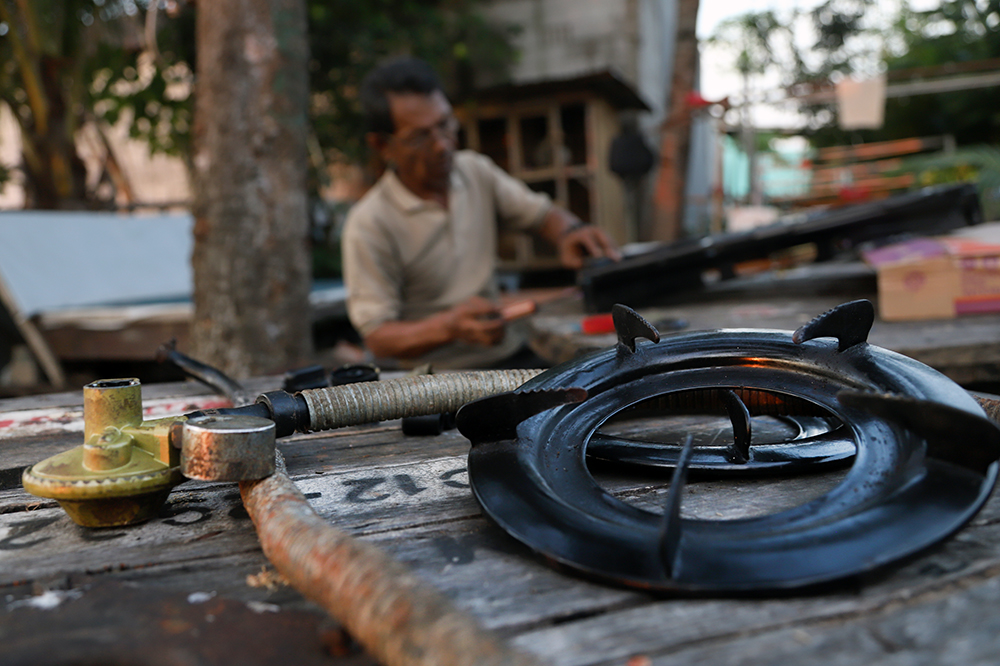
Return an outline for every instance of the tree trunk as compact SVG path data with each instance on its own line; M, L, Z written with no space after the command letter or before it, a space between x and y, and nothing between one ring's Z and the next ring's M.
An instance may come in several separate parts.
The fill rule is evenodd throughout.
M305 0L216 0L198 3L196 23L197 65L194 140L194 320L192 330L194 355L236 377L283 371L307 360L311 351L309 294L311 263L308 241L308 206L306 190L308 81Z
M24 157L25 189L27 207L39 209L75 209L87 207L86 168L77 151L74 134L80 125L79 110L71 108L78 104L67 91L68 85L63 71L67 67L63 59L44 57L39 60L43 91L47 101L45 123L22 123L22 149Z
M4 63L7 80L4 97L20 127L26 207L39 209L80 208L86 205L86 169L76 150L74 135L82 118L80 92L85 89L81 82L83 67L71 51L52 53L57 47L65 47L74 40L64 31L66 18L49 3L31 3L23 1L16 3L0 2L0 19L6 26L4 37L10 50L10 62ZM66 30L79 29L74 25Z
M655 192L655 210L653 240L672 241L682 237L688 161L690 149L691 121L691 110L688 101L689 93L694 90L698 67L698 44L696 34L696 22L700 0L678 0L674 61L667 116L662 127L660 157L661 161Z

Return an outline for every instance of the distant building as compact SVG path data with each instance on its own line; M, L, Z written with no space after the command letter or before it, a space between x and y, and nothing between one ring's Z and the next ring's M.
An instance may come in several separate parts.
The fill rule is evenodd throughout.
M461 109L468 145L487 154L535 189L547 191L559 202L584 219L604 227L620 244L644 239L649 213L650 177L625 182L609 170L608 158L612 142L621 131L624 119L635 119L648 147L656 153L671 79L676 0L491 0L484 5L485 14L500 23L517 25L522 29L514 41L521 54L508 85L486 87ZM515 250L517 258L528 261L533 249L525 238Z
M676 12L676 0L548 0L492 0L485 3L485 13L499 22L521 26L522 30L515 43L522 56L511 73L514 84L564 79L605 70L616 71L651 108L643 120L643 127L654 128L662 121L670 82L674 39L674 16Z

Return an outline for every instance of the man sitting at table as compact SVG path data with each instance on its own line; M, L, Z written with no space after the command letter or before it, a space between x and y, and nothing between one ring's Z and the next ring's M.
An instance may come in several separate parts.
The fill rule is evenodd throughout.
M434 72L424 61L407 58L391 61L368 74L361 86L361 99L368 130L366 141L388 166L381 178L349 212L342 238L342 246L348 315L374 357L400 359L404 366L430 362L437 368L509 367L512 358L525 348L525 335L514 325L506 326L496 303L497 220L507 228L531 231L556 247L563 266L580 269L586 256L619 258L617 250L602 230L582 223L578 218L504 172L487 157L471 151L457 151L458 122Z

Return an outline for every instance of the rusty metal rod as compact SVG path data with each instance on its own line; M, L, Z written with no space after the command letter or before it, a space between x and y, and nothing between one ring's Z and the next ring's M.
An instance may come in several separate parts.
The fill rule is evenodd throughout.
M481 627L467 612L459 610L444 596L376 547L355 538L331 525L314 511L287 474L279 453L276 473L262 480L241 482L240 487L244 503L255 524L264 553L281 574L305 596L320 605L333 617L374 657L387 666L538 666L534 658L514 650Z
M285 578L303 595L317 603L345 627L368 652L386 666L538 666L537 659L514 650L478 624L467 611L459 610L444 596L373 545L358 540L327 523L313 509L289 477L279 451L275 474L262 480L240 482L242 500L255 525L265 555ZM382 382L379 390L364 383L306 392L315 430L325 429L411 415L430 414L453 410L470 400L514 389L540 370L463 373L410 377Z

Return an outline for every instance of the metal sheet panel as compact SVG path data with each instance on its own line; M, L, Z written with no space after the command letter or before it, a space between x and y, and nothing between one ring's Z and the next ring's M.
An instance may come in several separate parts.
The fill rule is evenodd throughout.
M145 216L97 212L17 211L0 213L0 275L21 314L26 317L47 311L80 306L127 303L143 303L190 298L193 287L190 259L193 243L193 217L186 213L164 214Z

